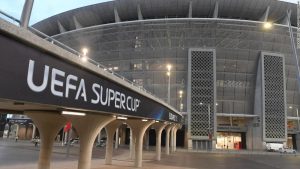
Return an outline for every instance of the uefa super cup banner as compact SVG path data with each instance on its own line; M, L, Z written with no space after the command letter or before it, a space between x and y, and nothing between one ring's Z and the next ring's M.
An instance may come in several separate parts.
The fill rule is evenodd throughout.
M103 112L113 113L141 117L152 118L158 120L165 120L179 122L181 117L170 109L149 98L142 95L128 88L110 80L89 70L47 52L40 50L36 47L27 45L12 38L1 35L0 38L0 92L0 98L30 103L34 103L45 104L59 108L76 109L80 109L88 111Z

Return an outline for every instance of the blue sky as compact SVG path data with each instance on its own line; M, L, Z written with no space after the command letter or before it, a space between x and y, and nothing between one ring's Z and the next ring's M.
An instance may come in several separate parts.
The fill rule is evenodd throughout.
M31 24L33 24L41 20L56 14L73 9L80 7L98 3L109 1L112 1L110 0L35 0L31 18L30 23ZM20 18L22 9L24 4L25 0L0 0L0 10L5 12L10 15L13 16L18 19ZM296 0L281 0L284 1L292 2L296 3L298 1Z
M89 5L108 1L113 1L111 0L34 0L34 4L30 21L30 24L33 24L39 21L59 13L73 9ZM20 19L21 13L25 0L0 0L0 10L18 19Z

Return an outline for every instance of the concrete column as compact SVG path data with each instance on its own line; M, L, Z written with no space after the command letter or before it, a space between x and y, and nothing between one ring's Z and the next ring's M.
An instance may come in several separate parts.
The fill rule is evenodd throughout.
M19 124L14 124L16 125L15 138L18 138L19 134ZM17 139L16 140L17 142Z
M127 120L127 122L128 126L129 125L132 130L133 139L133 143L135 146L135 167L142 167L142 160L143 142L143 137L145 132L149 126L155 122L154 120L148 121L143 121L140 119L131 119Z
M170 153L170 132L173 127L173 124L170 124L165 127L166 135L165 151L165 152L168 156Z
M147 129L145 132L144 137L144 146L146 150L149 150L149 130L151 129Z
M39 129L41 142L40 149L38 165L38 169L50 169L50 162L53 144L55 140L55 138L61 128L63 128L64 124L67 122L66 118L65 118L58 113L56 112L41 112L35 111L37 112L25 112L26 115L32 119L38 129Z
M174 125L171 130L170 133L170 152L173 153L174 151L174 139L175 141L174 136L174 131L176 126Z
M133 137L132 128L130 128L130 146L129 144L130 152L130 157L132 160L135 159L135 143L136 142L132 141L136 139Z
M28 27L31 14L32 9L34 1L35 0L26 0L24 4L22 13L20 22L20 26L23 27L27 28Z
M91 167L91 162L92 150L94 142L98 134L104 126L108 125L107 124L115 119L115 117L102 115L87 114L86 116L68 116L68 119L70 119L73 125L73 126L76 130L80 140L80 151L78 165L78 169L90 169Z
M126 127L127 129L126 125L122 125L119 129L120 135L120 145L125 145L126 133Z
M115 142L115 149L118 149L119 141L119 128L116 129Z
M177 144L177 132L178 128L177 127L174 131L174 148L173 152L176 152Z
M173 146L174 144L173 149L174 147L173 152L176 152L177 144L177 132L179 128L180 130L181 126L182 125L177 124L174 128L174 138L173 142L174 140Z
M161 160L161 135L164 128L166 127L167 123L155 122L157 123L155 123L151 126L155 129L156 135L156 160L159 161Z
M35 137L36 131L36 126L33 124L32 123L33 128L32 135L32 139L36 138Z
M9 138L11 131L11 125L12 124L8 123L8 127L7 140Z
M117 129L124 121L118 120L116 120L110 123L105 127L107 135L106 146L105 163L107 165L111 165L112 163L113 146L113 140L114 140L113 138L115 133ZM117 143L117 140L116 141Z

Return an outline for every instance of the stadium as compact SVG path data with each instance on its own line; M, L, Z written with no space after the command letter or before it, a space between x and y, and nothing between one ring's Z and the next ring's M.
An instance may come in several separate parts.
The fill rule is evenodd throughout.
M185 126L184 144L186 148L195 150L216 149L232 149L263 150L267 143L280 143L295 149L300 148L299 120L298 111L299 107L298 76L296 60L292 47L297 47L297 4L273 0L163 0L116 0L88 6L68 11L51 17L32 26L37 29L78 51L87 48L89 53L84 52L88 57L106 66L108 71L112 71L123 76L168 102L183 113L186 117L184 122ZM291 37L295 42L291 43Z

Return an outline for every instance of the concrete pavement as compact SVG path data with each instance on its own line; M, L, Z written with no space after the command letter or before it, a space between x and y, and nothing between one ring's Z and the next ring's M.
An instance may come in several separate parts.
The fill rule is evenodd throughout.
M288 155L281 155L277 153L255 154L229 154L223 151L223 153L215 152L210 153L204 152L187 152L183 150L166 156L163 152L161 161L155 161L155 151L144 151L143 156L144 157L143 164L143 169L242 169L289 169L299 169L300 163L300 156ZM21 141L17 143L10 141L6 141L0 140L0 169L33 169L37 167L38 150L33 143ZM97 147L93 149L93 155L91 167L93 169L117 169L121 168L128 169L134 168L134 161L129 159L129 150L125 147L121 148L114 152L113 161L113 165L105 165L104 154L105 153L104 148L99 148ZM71 147L71 154L67 159L65 152L65 147L62 147L57 143L54 148L54 152L52 158L51 168L60 169L73 169L77 168L78 152L78 146Z

